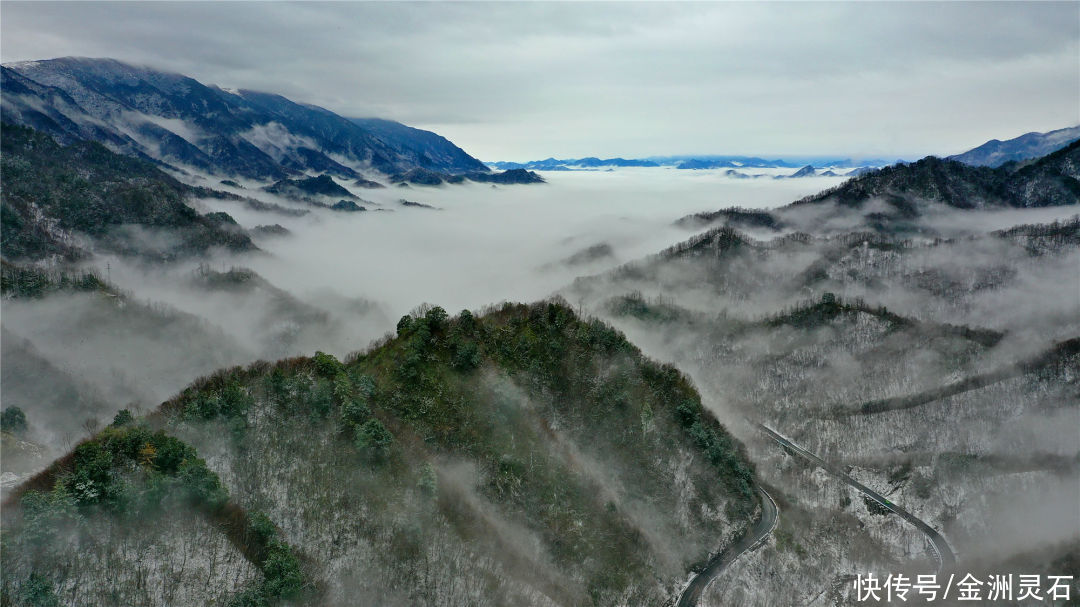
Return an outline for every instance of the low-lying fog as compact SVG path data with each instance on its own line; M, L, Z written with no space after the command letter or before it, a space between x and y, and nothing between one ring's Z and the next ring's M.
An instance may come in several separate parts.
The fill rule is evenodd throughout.
M317 349L341 355L360 349L393 329L398 318L425 301L442 306L452 313L503 301L531 301L546 297L581 275L592 274L657 251L691 235L671 223L685 214L730 206L774 207L840 182L841 178L735 179L716 171L687 171L668 169L622 169L614 171L544 173L547 184L499 186L473 183L435 187L390 187L374 190L352 187L350 180L335 180L358 196L366 212L330 211L260 191L266 183L242 182L242 188L222 185L217 178L184 176L184 180L310 213L299 217L271 211L255 211L242 202L211 199L194 201L201 212L226 211L246 228L280 223L290 235L255 238L264 254L213 257L207 264L212 271L250 267L267 281L240 286L206 280L197 260L169 265L152 265L100 255L89 264L129 296L122 299L58 296L42 301L5 300L3 304L4 327L21 356L40 360L96 397L105 410L69 414L59 402L48 405L18 401L36 399L15 389L5 390L5 406L22 406L45 442L83 433L87 416L105 424L124 405L151 409L196 378L227 365L313 353ZM438 209L401 205L402 198Z
M368 341L392 329L396 319L424 301L440 305L452 312L503 301L530 301L546 297L578 276L594 273L657 251L692 234L672 223L685 214L735 205L757 208L774 207L843 181L839 178L733 180L717 171L683 171L664 169L622 169L614 171L545 172L546 184L501 186L472 183L434 187L412 186L370 190L350 188L368 212L339 212L317 209L300 218L249 209L239 202L212 200L199 201L208 210L227 211L245 228L277 223L293 232L289 236L257 239L257 244L269 255L217 258L210 265L217 271L236 265L250 267L274 285L317 305L330 293L376 303L384 317L381 326L368 327ZM204 317L216 318L204 297L184 298L173 273L191 271L193 263L170 271L137 269L116 259L110 260L112 280L142 299L163 300ZM254 182L242 190L215 186L285 206L307 208L258 190ZM402 199L437 208L402 206ZM367 344L366 339L345 347L354 350ZM337 350L336 344L327 344L324 349Z
M264 254L213 257L200 271L198 260L162 266L100 256L90 264L130 296L112 303L99 297L52 297L47 302L10 300L3 302L4 330L62 373L99 395L108 408L97 415L105 423L116 409L131 404L150 409L198 377L226 365L326 351L339 355L361 349L393 329L398 318L423 302L438 304L452 313L505 301L532 301L549 296L583 275L595 274L661 250L694 233L672 223L687 214L729 207L772 208L841 183L840 177L738 179L724 175L722 170L689 171L666 168L631 168L618 170L544 173L547 184L496 186L478 183L362 189L341 178L335 181L353 191L367 212L331 211L263 192L264 183L244 182L242 188L221 185L218 178L185 176L185 180L307 212L304 216L253 210L243 202L212 199L194 201L201 212L226 211L244 228L280 224L289 234L254 238ZM45 435L78 433L85 421L63 413L60 407L55 418L45 410L30 415ZM989 230L1017 223L1049 221L1070 212L1034 212L980 215ZM207 275L206 266L217 273L239 266L252 269L265 280L237 284ZM5 390L5 405L30 405L13 401ZM436 208L402 205L402 199Z
M252 267L273 282L303 291L325 287L383 303L394 320L424 300L455 311L505 300L529 301L545 297L580 274L591 273L659 250L688 236L688 232L671 224L685 214L728 206L773 207L840 181L834 177L804 180L735 180L714 174L658 169L546 173L547 184L492 187L486 184L403 188L357 193L394 213L317 213L283 225L294 231L294 237L260 244L275 257L251 261ZM400 198L439 207L440 211L399 205ZM247 224L262 219L243 215L237 220Z

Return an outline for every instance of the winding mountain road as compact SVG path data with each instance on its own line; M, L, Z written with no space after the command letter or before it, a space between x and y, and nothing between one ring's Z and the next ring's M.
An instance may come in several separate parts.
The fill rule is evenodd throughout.
M932 550L938 563L938 573L954 566L956 561L955 555L945 538L937 531L923 521L878 493L855 480L839 468L828 463L816 455L795 444L785 437L764 425L758 424L759 428L778 443L822 468L910 523L922 532L928 539Z
M732 544L722 550L709 561L704 570L697 574L683 592L675 607L695 607L704 591L712 581L716 579L724 569L737 559L740 555L756 547L773 531L777 523L778 509L772 497L763 489L758 486L758 491L761 495L762 514L754 526L749 528Z
M775 528L778 518L778 509L774 500L764 489L757 487L761 496L762 514L758 521L735 541L712 558L703 570L693 578L678 600L676 607L695 607L706 588L733 562L741 555L759 545ZM857 481L842 470L796 444L769 427L756 423L758 428L779 444L822 468L914 526L927 537L931 551L938 562L938 574L956 565L955 555L945 538L929 525L906 510L890 501L886 497Z

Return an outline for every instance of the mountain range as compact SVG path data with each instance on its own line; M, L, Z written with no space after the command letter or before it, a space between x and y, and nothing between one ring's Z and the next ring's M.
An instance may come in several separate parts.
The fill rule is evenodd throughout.
M576 159L560 159L550 158L522 163L512 162L495 162L487 163L492 167L502 170L521 169L555 171L563 171L579 169L592 169L600 167L657 167L661 165L648 159L636 159L614 158L602 159L595 157L588 157Z
M117 152L221 175L278 180L308 172L327 173L352 180L371 170L389 174L420 168L449 173L487 173L490 169L441 136L387 120L346 118L318 106L295 102L279 95L248 90L231 90L199 82L189 77L108 59L65 58L0 65L3 120L43 130L65 144L78 140L96 140Z
M652 167L671 166L683 170L729 168L799 168L809 163L819 167L846 168L858 168L886 166L892 162L881 159L854 160L850 158L824 157L800 158L796 160L772 159L750 156L728 156L705 155L701 156L671 156L628 159L619 157L603 159L595 157L560 159L551 157L541 160L522 162L498 161L486 163L491 167L502 170L521 168L531 170L553 171L594 170L598 168L621 167Z
M747 209L735 207L689 215L678 220L675 224L691 229L717 226L777 233L783 230L824 231L830 220L840 220L840 230L851 230L853 220L860 228L891 235L937 235L936 225L920 220L942 209L1000 209L1080 205L1080 140L1057 151L1025 164L1009 163L996 168L971 166L955 160L928 157L912 163L894 165L860 173L838 185L775 209Z
M1080 125L1044 133L1032 132L1004 141L993 139L966 152L948 157L948 159L975 166L997 167L1009 162L1026 160L1046 155L1080 139Z
M602 167L651 167L670 166L685 170L756 168L797 168L809 165L837 169L855 169L847 175L855 176L875 168L905 163L901 160L891 161L879 158L857 160L852 158L824 157L802 158L793 160L780 158L770 159L753 156L700 155L696 156L659 156L637 159L614 158L602 159L594 157L558 159L551 157L541 160L522 162L497 161L486 163L491 167L503 170L521 168L530 170L551 171L590 170ZM1042 133L1033 132L1005 141L993 139L964 153L946 157L968 165L997 167L1008 162L1034 159L1053 152L1080 138L1080 125ZM729 172L729 176L741 177Z

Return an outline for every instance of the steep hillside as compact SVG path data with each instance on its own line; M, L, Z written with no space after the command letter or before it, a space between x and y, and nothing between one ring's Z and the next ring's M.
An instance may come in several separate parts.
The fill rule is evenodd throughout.
M40 434L55 445L74 440L109 420L117 410L128 405L148 409L193 378L224 366L258 358L255 351L207 320L158 303L139 300L94 275L3 264L3 369L2 396L5 406L20 406L33 422ZM273 329L280 317L269 314L260 319L266 323L265 338L272 346L293 336L286 331Z
M422 168L449 170L456 172L488 172L488 167L445 138L435 133L407 126L397 122L376 118L350 118L352 122L371 132L385 141L401 155L410 158L415 165Z
M49 361L28 341L9 331L6 326L0 324L0 354L5 362L0 368L0 398L6 407L17 407L31 415L29 421L36 434L56 444L60 443L65 433L69 439L79 435L82 426L89 420L98 420L110 413L108 404L98 391ZM3 462L3 472L11 471L10 462ZM99 423L93 423L95 430Z
M115 424L25 486L4 509L4 604L28 605L54 597L61 602L109 605L183 603L253 605L285 599L295 604L564 605L662 604L676 595L690 568L748 524L757 508L751 491L754 475L739 446L702 407L695 391L675 369L648 361L617 332L598 322L580 319L564 304L549 302L529 306L508 304L475 318L466 311L451 319L441 308L428 307L399 321L397 337L341 363L327 354L220 372L196 383L142 422L118 414Z
M2 402L21 407L53 445L85 435L88 419L104 423L122 407L149 409L195 378L220 368L262 359L276 359L322 348L342 353L391 323L375 303L326 292L300 298L243 267L218 272L202 263L191 270L151 268L138 277L155 298L146 299L121 290L94 273L4 264L2 274L4 348Z
M259 357L273 359L322 348L345 351L356 332L365 333L367 325L387 326L391 323L377 304L364 299L343 297L325 293L309 298L302 298L271 283L250 269L234 267L222 273L202 264L181 287L191 287L197 295L214 306L205 314L209 318L221 318L220 309L236 310L237 314L226 316L228 324Z
M8 64L0 68L4 119L42 130L68 143L77 140L96 140L116 151L219 174L278 180L305 171L326 172L355 180L365 168L392 173L420 166L451 173L471 171L487 172L486 166L436 135L422 136L403 125L384 121L374 124L350 120L319 107L297 103L278 95L245 90L229 91L201 83L189 77L111 60L68 57L56 59Z
M238 252L258 250L242 230L209 216L202 216L185 202L196 190L183 184L146 161L114 153L95 141L77 141L63 147L47 135L29 128L4 124L2 128L2 144L0 205L3 257L7 260L57 258L70 261L88 256L95 247L113 253L163 261L204 253L216 247Z

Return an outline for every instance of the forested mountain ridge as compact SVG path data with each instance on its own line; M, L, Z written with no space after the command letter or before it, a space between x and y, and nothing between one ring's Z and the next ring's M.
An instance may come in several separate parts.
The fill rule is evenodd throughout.
M935 236L948 234L933 219L943 211L958 210L962 211L1067 206L1080 204L1080 144L1080 139L1042 158L1021 162L1010 162L998 167L970 166L955 160L928 157L913 163L892 165L853 177L834 187L771 210L734 207L688 215L676 221L676 225L691 229L722 225L738 229L771 232L789 231L842 233L854 230L868 230L884 234Z
M330 172L343 177L358 178L357 170L372 169L389 174L420 167L452 173L487 172L487 167L438 135L418 136L411 128L395 123L368 124L344 118L323 108L294 102L279 95L243 90L230 91L200 83L192 78L108 59L66 58L7 64L0 68L4 119L40 129L64 141L97 140L116 151L219 174L278 180L307 171Z
M961 209L1000 207L1034 207L1076 204L1080 201L1080 140L1057 151L1023 166L1012 164L994 168L969 166L958 161L928 157L913 163L886 167L849 180L834 188L795 202L791 206L832 202L842 206L858 207L878 198L904 215L919 215L919 203L934 202Z
M224 221L217 215L201 215L186 202L193 194L214 195L212 191L185 185L145 160L113 153L95 141L76 141L63 147L46 134L25 127L3 124L0 204L2 212L2 255L6 260L59 258L70 261L86 257L96 245L110 252L159 260L168 260L204 253L215 247L237 252L258 250L248 236L231 221ZM171 237L153 241L135 230L167 231Z
M222 371L191 386L143 421L120 413L114 424L24 486L4 509L4 599L18 606L44 598L100 604L159 604L174 601L252 606L283 598L301 604L387 603L601 605L663 603L677 592L689 568L750 521L757 506L750 491L755 478L739 444L704 410L694 389L675 369L648 361L617 332L599 322L579 318L561 302L526 305L506 305L477 318L467 312L450 319L441 308L426 307L398 322L397 337L341 363L327 354Z

